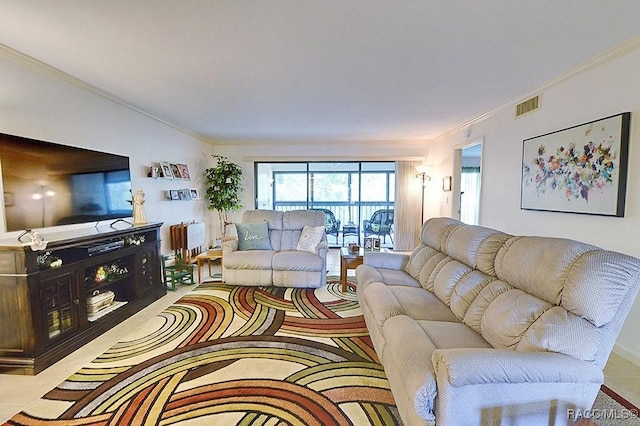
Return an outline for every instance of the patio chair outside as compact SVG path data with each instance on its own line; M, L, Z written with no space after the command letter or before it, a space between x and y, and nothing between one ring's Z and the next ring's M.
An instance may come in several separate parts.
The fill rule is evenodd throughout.
M339 234L341 221L336 219L334 213L330 210L317 208L319 209L310 209L313 210L321 211L325 213L326 225L326 234L335 236L337 245L338 241L338 236Z
M384 209L375 211L369 220L363 220L363 231L365 239L369 235L376 235L383 238L383 242L386 242L386 236L390 237L392 243L393 243L393 239L391 235L393 231L394 217L394 209Z

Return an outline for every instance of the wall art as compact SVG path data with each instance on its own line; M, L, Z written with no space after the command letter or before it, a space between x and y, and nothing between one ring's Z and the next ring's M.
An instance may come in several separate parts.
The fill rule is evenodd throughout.
M528 139L523 140L521 196L521 209L601 215L623 217L624 213L628 160L630 112L620 114Z

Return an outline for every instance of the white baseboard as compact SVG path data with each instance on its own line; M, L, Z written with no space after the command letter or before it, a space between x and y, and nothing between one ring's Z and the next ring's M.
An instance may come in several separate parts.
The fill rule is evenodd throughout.
M634 364L640 367L640 354L637 353L628 349L627 348L616 343L613 348L613 352L617 355Z

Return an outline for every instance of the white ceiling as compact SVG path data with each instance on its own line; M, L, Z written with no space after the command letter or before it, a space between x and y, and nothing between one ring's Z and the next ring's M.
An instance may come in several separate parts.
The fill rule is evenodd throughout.
M526 2L507 0L252 0L0 0L0 43L21 52L95 86L151 114L212 141L251 140L397 140L433 138L503 104L509 103L610 49L640 34L640 0L539 0Z

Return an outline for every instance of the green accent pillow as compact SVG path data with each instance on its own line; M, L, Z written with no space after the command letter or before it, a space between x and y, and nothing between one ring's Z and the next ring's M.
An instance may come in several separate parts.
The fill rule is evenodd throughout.
M268 222L266 221L251 223L235 224L238 237L238 251L253 250L270 250L272 249L269 238L268 227Z

